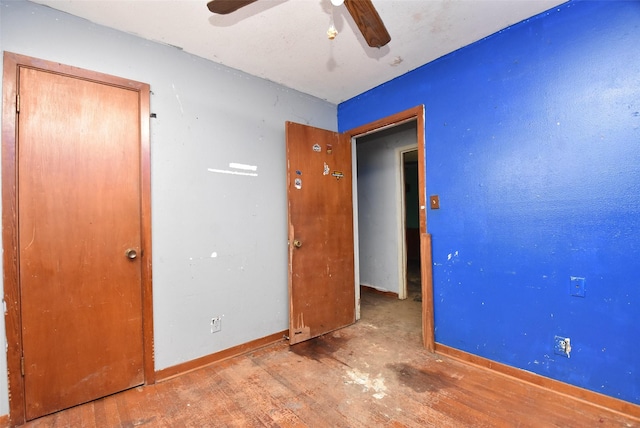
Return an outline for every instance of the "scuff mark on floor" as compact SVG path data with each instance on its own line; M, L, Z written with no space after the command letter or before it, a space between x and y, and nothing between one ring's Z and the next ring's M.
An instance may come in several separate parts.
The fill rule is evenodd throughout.
M387 389L384 383L384 378L379 374L374 378L370 378L369 373L364 373L356 369L351 370L347 370L346 374L349 380L345 381L345 384L352 384L361 385L363 388L363 392L367 393L372 390L374 391L373 398L380 399L385 398Z

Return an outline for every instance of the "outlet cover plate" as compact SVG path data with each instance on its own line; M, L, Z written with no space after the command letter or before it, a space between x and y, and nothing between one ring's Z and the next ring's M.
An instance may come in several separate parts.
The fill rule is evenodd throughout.
M213 333L221 331L221 317L219 316L211 319L211 333Z
M554 353L565 357L569 357L569 355L566 351L566 337L556 336L554 338Z
M584 277L578 277L570 276L570 295L578 297L585 297L585 283L586 281Z

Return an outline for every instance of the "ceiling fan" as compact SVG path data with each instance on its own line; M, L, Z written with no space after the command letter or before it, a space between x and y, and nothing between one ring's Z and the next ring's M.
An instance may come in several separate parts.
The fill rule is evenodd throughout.
M345 5L363 36L370 47L381 47L387 44L391 39L378 13L370 0L344 0ZM210 0L207 4L208 9L213 13L218 14L229 14L258 0Z

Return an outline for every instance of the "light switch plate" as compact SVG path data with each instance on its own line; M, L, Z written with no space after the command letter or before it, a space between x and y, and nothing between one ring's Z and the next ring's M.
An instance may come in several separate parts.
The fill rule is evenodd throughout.
M439 203L439 196L437 195L431 195L430 198L430 208L433 209L438 209L440 208Z

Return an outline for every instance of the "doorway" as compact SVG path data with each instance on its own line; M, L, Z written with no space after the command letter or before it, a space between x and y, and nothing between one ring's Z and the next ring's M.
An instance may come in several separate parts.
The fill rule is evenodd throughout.
M11 420L16 424L145 383L153 383L150 217L149 122L149 85L10 53L4 54L3 96L6 101L3 110L2 183L4 268Z
M418 106L358 127L345 132L345 135L352 141L352 152L356 154L356 143L358 138L411 122L415 122L415 139L418 155L418 185L420 248L421 310L421 329L423 345L430 352L435 352L435 338L433 308L433 281L431 245L431 235L427 233L426 203L425 128L425 117L424 106ZM360 319L361 285L359 263L360 259L358 221L359 213L362 208L358 206L358 175L354 172L353 190L354 246L355 273L354 279L356 298L356 319ZM358 164L357 156L352 156L353 170L357 172Z
M357 179L358 233L360 284L383 292L394 293L401 299L407 298L406 272L408 257L408 245L415 242L407 240L408 226L418 235L414 237L419 239L419 216L418 205L416 121L411 121L363 136L356 139L356 149L357 169L354 173ZM406 181L407 163L405 158L409 159L409 153L414 153L415 167L412 175L416 182L412 184ZM415 247L411 247L412 251L411 255L415 258ZM407 210L406 203L410 203L411 207Z
M412 299L417 309L415 324L420 327L421 276L420 265L420 249L417 130L417 121L413 120L356 138L355 144L357 192L357 213L360 286L363 291L374 292L396 300ZM369 304L368 308L377 307Z

